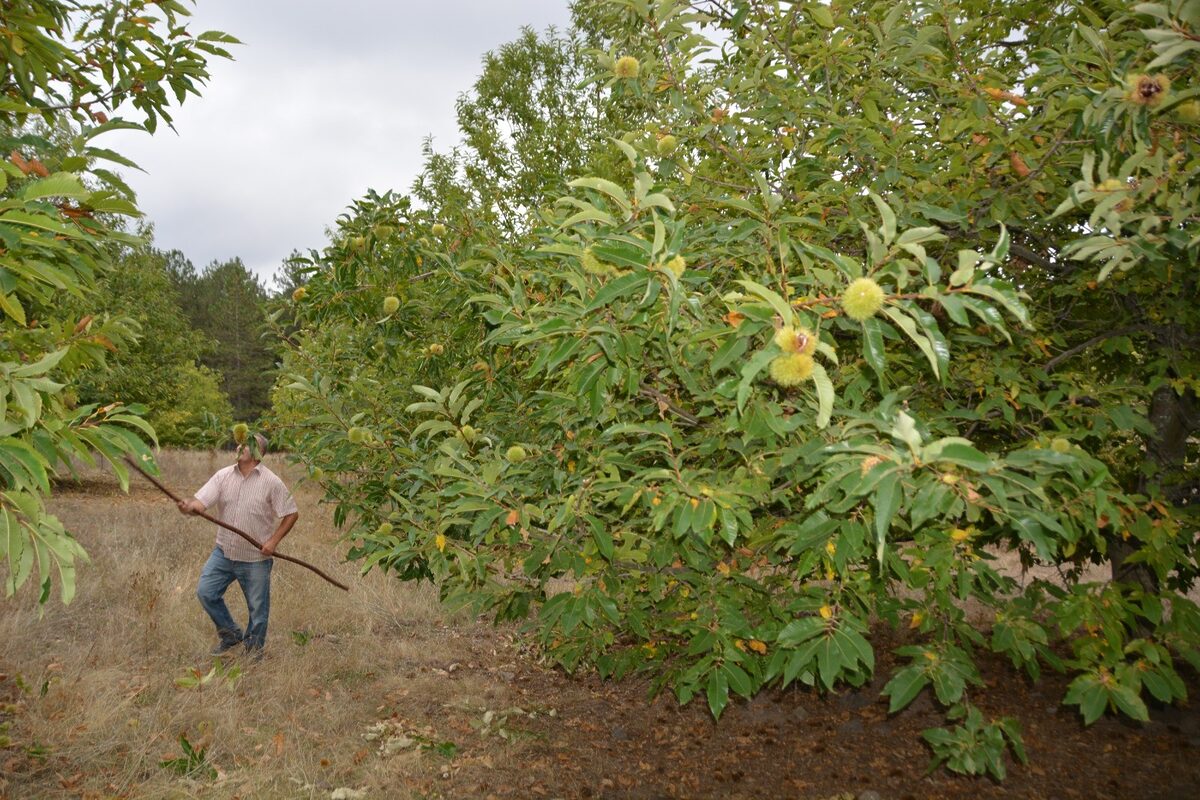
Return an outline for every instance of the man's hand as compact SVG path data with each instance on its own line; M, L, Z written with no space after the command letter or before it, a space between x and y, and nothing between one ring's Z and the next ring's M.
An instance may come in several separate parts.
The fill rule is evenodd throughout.
M272 536L264 543L260 547L260 552L266 556L273 556L276 549L279 543L288 533L291 530L298 518L298 512L294 512L280 519L278 527Z
M193 499L184 499L177 502L177 507L182 514L189 515L193 515L203 510L203 506L197 501Z

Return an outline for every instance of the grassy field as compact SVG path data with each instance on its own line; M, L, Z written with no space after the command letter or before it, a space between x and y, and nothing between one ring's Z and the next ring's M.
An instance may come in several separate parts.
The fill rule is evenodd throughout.
M420 747L451 740L432 728L385 760L376 755L381 740L366 740L370 727L387 720L389 733L422 733L391 713L396 705L431 697L459 704L461 716L514 706L513 691L467 662L508 644L503 633L492 628L456 625L444 615L430 589L407 587L377 574L358 579L355 568L339 563L344 550L313 490L299 485L300 523L280 548L352 584L350 593L340 591L298 565L276 562L267 655L260 664L233 663L209 676L216 662L206 655L216 637L195 596L195 581L212 546L213 525L178 513L171 502L142 482L127 495L98 475L60 493L51 505L87 548L93 562L80 570L78 598L67 608L54 600L40 610L30 590L8 603L0 620L0 692L5 693L6 748L0 751L0 797L329 797L334 789L394 786L399 763L417 781L439 779L449 761L437 750ZM226 461L219 455L167 453L160 459L165 482L179 493L189 494ZM190 777L159 763L185 757L180 735L205 757ZM245 604L235 585L226 596L237 619L245 620ZM294 485L296 476L273 458L268 463ZM454 698L440 685L454 669ZM215 780L202 774L209 764L216 772Z
M65 609L56 599L39 609L31 587L4 605L0 622L0 798L368 798L739 797L854 798L867 790L884 799L1005 797L1185 798L1200 780L1200 721L1186 709L1159 709L1148 726L1104 719L1085 732L1072 712L1059 706L1065 681L1056 676L1030 685L998 661L982 664L989 684L1006 687L982 700L988 713L1020 716L1033 764L1014 765L1005 785L924 771L929 759L919 731L944 723L941 714L923 697L901 714L888 716L880 678L861 692L820 696L804 690L767 692L731 707L717 726L699 703L680 709L669 696L648 701L643 681L615 684L545 669L528 656L516 631L444 612L429 587L414 587L340 562L345 549L312 488L274 457L268 463L295 487L302 518L280 548L351 584L347 594L296 565L276 562L267 655L261 662L221 664L206 656L216 637L194 594L196 578L212 546L212 524L180 515L171 502L143 482L124 495L103 475L61 488L51 505L92 555L79 574L79 597ZM230 456L165 452L160 460L165 483L185 495L194 491ZM892 663L887 640L877 642L881 677ZM226 595L237 618L246 617L239 589ZM1133 760L1110 755L1137 752Z

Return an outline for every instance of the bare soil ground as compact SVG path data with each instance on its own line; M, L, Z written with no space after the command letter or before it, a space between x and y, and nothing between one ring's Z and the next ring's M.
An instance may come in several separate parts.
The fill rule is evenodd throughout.
M806 690L770 692L732 707L716 725L699 703L681 709L669 696L648 700L644 682L609 683L547 669L525 656L518 631L446 613L428 588L413 587L339 563L344 548L313 491L300 485L301 523L280 548L352 583L345 594L292 564L276 563L268 656L258 664L232 660L213 673L211 626L194 597L195 580L212 544L210 524L182 516L156 491L139 483L125 496L104 476L62 490L52 505L91 553L92 563L80 570L80 596L66 609L54 600L41 610L30 590L7 602L0 620L0 798L605 798L728 797L851 798L873 791L881 798L1192 798L1200 785L1200 715L1188 708L1157 708L1149 725L1106 718L1085 730L1073 710L1060 705L1065 680L1051 676L1034 686L1000 662L983 665L992 690L980 701L989 714L1016 716L1023 726L1031 765L1012 764L1005 784L924 771L929 758L919 732L944 721L924 697L902 714L888 716L880 681L862 691L823 697ZM190 494L225 457L166 453L161 460L167 485ZM187 764L180 736L204 755L200 770L184 776L168 763ZM889 673L889 644L877 640L881 676ZM245 617L236 587L228 595L236 615ZM1200 681L1188 674L1191 697L1198 696ZM272 460L293 485L298 476Z

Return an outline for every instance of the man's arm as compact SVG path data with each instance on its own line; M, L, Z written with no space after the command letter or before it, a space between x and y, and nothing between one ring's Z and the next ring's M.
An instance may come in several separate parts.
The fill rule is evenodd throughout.
M272 556L280 541L285 537L295 524L299 516L298 512L293 512L281 518L276 530L270 538L261 546L260 551L267 556Z
M180 512L184 514L191 515L204 512L208 506L193 497L185 500L178 500L177 505Z
M191 515L204 512L211 506L217 504L220 494L219 488L222 477L225 471L221 470L216 473L190 498L178 501L177 506L181 513Z

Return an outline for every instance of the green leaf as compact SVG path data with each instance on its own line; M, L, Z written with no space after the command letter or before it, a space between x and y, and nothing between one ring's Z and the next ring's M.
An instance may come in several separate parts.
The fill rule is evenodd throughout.
M1000 232L997 242L989 256L995 263L1003 263L1007 258L1011 243L1011 239L1006 226L1001 223Z
M835 392L832 382L823 366L819 364L814 364L811 377L818 397L818 415L816 419L816 428L823 429L829 424L832 414L835 398Z
M861 663L868 672L873 672L875 664L875 658L873 649L870 644L863 636L853 629L846 628L835 630L835 636L842 645L843 650L853 654L858 663Z
M710 674L707 682L706 693L710 710L714 718L718 719L729 701L729 689L728 676L725 670L719 668L713 670Z
M957 668L956 663L948 659L942 659L937 663L937 667L932 671L931 677L937 699L943 705L950 705L957 702L961 699L966 687L965 681Z
M833 28L835 24L831 11L829 7L819 2L809 3L805 10L815 24L828 30Z
M828 689L833 688L840 673L845 665L840 649L835 645L832 635L826 635L820 639L816 650L819 676L823 685Z
M974 275L976 266L982 257L975 250L958 250L958 265L955 271L948 278L949 285L953 287L961 286L970 282Z
M953 438L947 438L932 442L922 450L922 460L926 462L944 462L956 464L978 472L985 472L991 469L993 465L992 459L978 450L965 439Z
M741 379L737 392L737 404L738 412L742 413L745 409L745 404L749 397L755 378L779 353L770 349L758 351L743 368L741 374Z
M941 228L934 226L924 226L909 229L900 234L896 241L898 246L944 240L946 238L941 232Z
M923 439L916 427L915 420L906 412L902 410L897 412L895 421L890 433L896 438L905 443L914 454L920 453Z
M920 325L936 358L936 366L935 373L945 379L949 371L950 352L948 343L941 331L936 320L932 315L916 304L906 304L905 308Z
M614 544L612 536L603 520L593 517L589 517L588 520L591 526L593 538L601 555L607 560L611 561L614 554Z
M722 668L726 674L728 686L736 693L748 699L753 696L753 684L751 678L742 668L735 664L731 663L726 663Z
M619 186L611 181L596 177L586 177L572 180L567 184L572 188L589 188L600 192L611 198L621 209L626 216L630 215L631 205L627 193Z
M965 291L984 296L999 303L1026 328L1032 327L1027 310L1017 293L1009 286L1002 282L987 279L976 282L965 288Z
M944 379L944 373L941 369L942 360L939 353L928 338L918 330L917 325L907 314L898 307L890 306L885 306L881 311L891 319L918 347L928 360L935 376ZM945 350L944 339L941 346ZM946 356L948 360L948 351Z
M609 305L619 298L631 293L640 288L644 287L649 279L648 274L644 272L640 273L635 272L609 281L599 290L585 309L585 313L589 313L598 309Z
M929 678L919 666L909 666L895 674L884 687L882 694L890 697L889 713L894 713L908 706L929 683Z
M882 382L886 373L886 358L883 337L882 323L874 316L862 322L863 338L863 354L865 359L877 375L878 379Z
M629 161L631 166L637 168L638 158L637 153L631 145L621 139L613 137L609 137L612 142L619 148Z
M59 172L27 185L22 192L22 197L26 200L30 200L54 196L81 198L88 197L91 193L81 182L78 176L65 172Z
M23 327L27 325L24 309L18 298L13 293L12 295L0 292L0 307L8 317L12 319L19 325Z
M709 370L711 374L715 375L736 360L742 357L747 349L749 343L747 338L730 335L718 349L709 363Z
M559 226L561 228L568 228L583 222L598 222L607 225L616 225L616 220L609 214L593 207L589 207L580 211L563 221Z
M1117 709L1131 718L1143 722L1149 722L1148 710L1144 702L1132 688L1119 684L1110 688L1109 693Z
M55 219L43 214L34 214L19 210L9 210L0 217L0 222L25 226L47 231L73 238L78 237L78 232Z
M889 205L878 195L872 192L869 196L875 204L881 216L882 222L880 230L881 237L885 246L890 246L896 237L897 223L896 215Z
M1083 716L1085 725L1090 725L1102 716L1108 705L1109 697L1098 676L1094 672L1078 676L1069 686L1063 701L1064 705L1078 705Z
M69 352L66 347L55 351L49 352L37 361L22 366L12 370L11 374L15 377L31 377L45 374L55 367Z
M754 281L745 279L735 281L755 295L767 302L785 324L794 324L794 314L788 303L776 292Z
M793 620L784 627L777 636L777 644L783 648L795 647L806 642L823 633L826 627L823 619L814 615Z
M876 556L879 563L883 564L886 543L892 520L898 511L904 493L897 472L889 472L880 481L875 490L873 501L874 513L874 526L876 537Z

